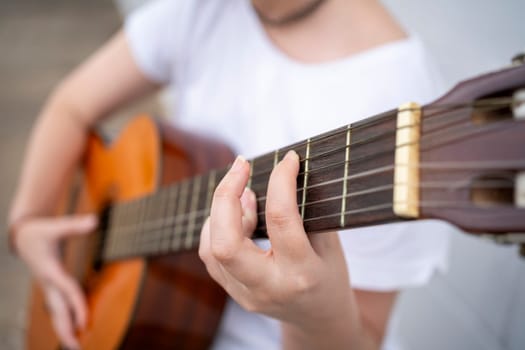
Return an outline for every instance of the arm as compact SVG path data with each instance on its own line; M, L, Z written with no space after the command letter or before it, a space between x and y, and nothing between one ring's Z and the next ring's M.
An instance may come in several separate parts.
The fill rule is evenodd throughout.
M296 200L296 179L299 167L298 156L291 151L276 167L270 177L266 205L266 222L272 249L268 251L262 250L249 238L256 225L256 202L254 193L245 189L249 174L249 164L239 157L217 188L214 196L210 218L203 228L199 253L211 274L241 306L250 311L262 313L282 321L283 347L287 349L376 349L380 347L396 293L377 293L352 290L342 250L337 233L327 233L307 236L304 231Z
M154 90L158 87L144 77L134 62L123 33L119 33L62 81L48 99L33 129L29 142L18 187L9 215L9 222L12 227L12 241L21 258L25 261L42 287L51 311L54 326L62 342L71 349L77 347L70 315L72 314L78 328L84 326L86 318L86 308L84 298L77 283L64 272L58 260L57 244L60 239L71 234L80 234L90 232L96 224L94 217L76 217L52 218L58 201L61 184L65 182L75 168L84 150L88 130L98 121L129 101Z
M282 324L283 334L283 349L318 349L322 348L339 349L380 349L383 341L391 312L397 296L397 292L375 292L363 290L352 289L348 289L348 293L353 296L356 302L355 306L359 311L359 318L357 321L360 325L358 334L353 336L351 332L349 332L353 310L348 309L345 316L336 320L334 325L321 325L312 331L308 332L288 324ZM353 348L351 344L355 343L356 338L358 339L357 343Z
M57 201L57 190L74 168L83 150L87 132L95 123L119 107L136 98L157 88L145 78L135 65L123 34L119 33L62 81L48 99L34 127L28 145L18 189L9 216L9 222L18 221L21 217L53 214L54 205ZM61 159L50 166L52 160ZM41 196L33 196L37 191Z

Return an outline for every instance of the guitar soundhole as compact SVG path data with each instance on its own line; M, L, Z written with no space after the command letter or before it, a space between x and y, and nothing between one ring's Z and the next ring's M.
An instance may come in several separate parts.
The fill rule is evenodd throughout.
M470 189L470 196L471 202L480 207L497 206L513 206L515 202L515 174L496 174L494 175L487 175L476 178L472 181Z

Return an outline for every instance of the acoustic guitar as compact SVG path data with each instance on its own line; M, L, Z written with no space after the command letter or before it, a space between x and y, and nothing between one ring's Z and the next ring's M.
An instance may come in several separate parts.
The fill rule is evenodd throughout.
M293 149L300 155L300 171L297 181L297 203L307 232L314 233L407 220L432 218L445 220L470 233L491 237L502 242L525 244L525 205L525 64L516 65L463 82L443 97L424 107L412 102L396 109L308 139L251 160L249 187L258 195L258 224L253 238L266 237L264 208L267 182L272 169L288 150ZM225 292L210 279L196 252L203 222L209 214L213 191L232 160L232 154L226 146L193 136L161 124L146 116L139 116L133 120L113 143L107 144L96 133L90 137L83 163L83 177L81 189L75 200L75 211L100 213L100 228L87 238L69 240L64 248L64 260L69 271L80 280L87 296L89 315L88 326L78 335L83 349L207 349L212 342L225 302ZM59 343L52 329L41 291L34 286L26 344L29 349L59 349Z

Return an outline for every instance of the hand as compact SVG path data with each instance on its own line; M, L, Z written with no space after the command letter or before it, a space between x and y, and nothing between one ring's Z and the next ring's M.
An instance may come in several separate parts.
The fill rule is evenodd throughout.
M315 330L350 318L354 320L357 313L350 287L346 264L337 234L329 233L306 236L296 201L296 182L299 166L298 157L295 152L289 152L273 171L269 181L266 205L266 221L271 247L267 252L259 247L249 238L256 226L256 200L253 192L245 188L249 174L249 165L243 158L237 158L232 167L218 186L214 195L210 217L203 227L199 252L211 276L226 289L229 295L248 311L262 313L286 322L304 331Z
M59 241L69 236L86 234L92 231L96 226L96 217L92 215L81 215L68 217L54 218L37 218L23 222L15 233L15 245L21 258L25 261L41 286L49 308L54 328L61 342L68 348L75 349L80 348L75 335L75 329L81 329L86 325L87 311L85 298L78 283L64 271L59 254Z

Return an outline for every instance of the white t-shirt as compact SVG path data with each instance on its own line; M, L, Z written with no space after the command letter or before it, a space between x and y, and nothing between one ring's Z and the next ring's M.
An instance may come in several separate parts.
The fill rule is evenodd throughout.
M157 0L133 13L126 22L125 31L134 59L143 73L153 81L171 85L176 102L173 120L181 128L224 140L237 152L247 157L252 157L384 111L392 109L407 101L427 103L441 93L438 80L419 40L415 37L381 46L350 57L323 64L305 64L294 61L277 49L268 38L248 0ZM449 225L434 221L396 224L346 231L340 234L348 264L352 285L357 288L380 291L397 290L426 283L435 271L445 269ZM214 349L275 349L280 347L280 329L277 321L261 315L247 313L233 301L229 299ZM383 348L390 348L392 338L389 334Z

